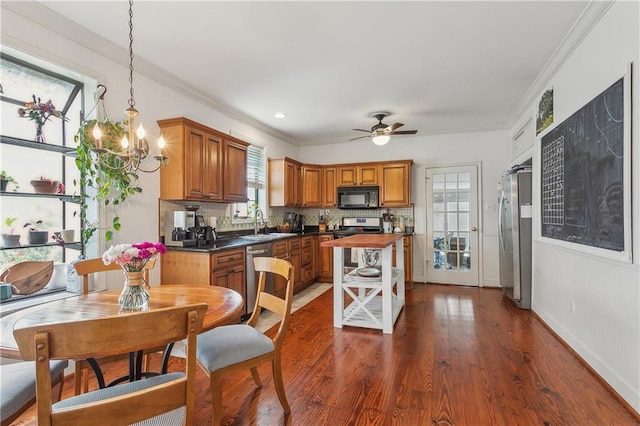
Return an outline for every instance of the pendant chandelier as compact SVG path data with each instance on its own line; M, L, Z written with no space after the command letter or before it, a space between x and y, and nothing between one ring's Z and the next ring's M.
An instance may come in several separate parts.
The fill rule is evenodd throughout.
M93 129L93 136L95 140L95 147L91 149L102 166L113 169L121 169L130 172L139 172L152 173L156 171L162 166L166 166L169 160L167 156L161 155L165 142L161 134L157 142L157 155L150 155L149 143L145 138L145 131L141 124L135 130L135 118L139 113L135 108L133 81L133 62L134 58L133 47L133 0L129 0L129 78L130 92L129 107L124 111L128 116L128 132L122 137L120 150L116 151L102 146L102 132L97 122Z

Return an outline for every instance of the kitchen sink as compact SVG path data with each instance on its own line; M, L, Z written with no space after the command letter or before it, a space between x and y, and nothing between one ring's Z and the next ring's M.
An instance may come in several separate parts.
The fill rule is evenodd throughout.
M289 237L294 236L297 234L289 233L271 233L267 234L255 234L243 235L238 238L248 239L256 241L262 241L266 240L267 241L280 238L283 237Z
M264 240L270 240L274 238L274 234L254 234L250 235L243 235L238 238L253 240L259 240L257 241Z

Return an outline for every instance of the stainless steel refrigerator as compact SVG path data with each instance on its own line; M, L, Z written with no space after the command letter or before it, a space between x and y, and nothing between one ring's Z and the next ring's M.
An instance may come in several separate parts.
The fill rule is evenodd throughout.
M532 177L530 169L516 167L503 173L498 189L499 203L499 248L500 282L503 294L515 302L518 307L524 309L531 309L532 255L532 208L531 204L532 198Z

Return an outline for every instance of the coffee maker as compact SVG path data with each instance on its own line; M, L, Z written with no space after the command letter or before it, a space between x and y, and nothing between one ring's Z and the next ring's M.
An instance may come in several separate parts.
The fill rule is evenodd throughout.
M291 212L290 212L285 213L284 223L292 225L292 229L291 232L298 232L302 231L303 219L304 216L297 213Z
M195 232L197 228L196 213L195 211L174 211L172 212L167 212L165 220L165 245L174 246L182 246L184 247L196 245L196 237Z

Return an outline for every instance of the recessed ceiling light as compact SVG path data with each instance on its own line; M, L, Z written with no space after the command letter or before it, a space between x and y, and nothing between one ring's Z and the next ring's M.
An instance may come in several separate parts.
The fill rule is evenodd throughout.
M285 113L281 112L278 112L274 114L274 117L277 118L285 118L287 115Z

